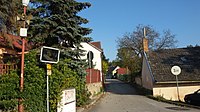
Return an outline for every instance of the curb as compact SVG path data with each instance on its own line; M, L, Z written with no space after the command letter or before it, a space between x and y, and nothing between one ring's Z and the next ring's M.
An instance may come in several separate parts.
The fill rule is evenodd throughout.
M83 107L77 107L76 112L83 112L85 110L90 108L94 105L96 105L94 104L100 100L100 99L106 95L106 92L104 92L98 95L93 97L88 105L86 105Z

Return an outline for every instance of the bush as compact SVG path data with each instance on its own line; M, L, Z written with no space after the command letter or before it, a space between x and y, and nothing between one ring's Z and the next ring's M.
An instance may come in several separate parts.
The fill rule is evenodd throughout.
M19 97L23 98L23 104L27 112L46 112L46 78L46 67L44 63L40 63L38 55L37 50L34 50L25 55L24 83L24 87L23 92L19 92L19 77L16 72L14 72L10 74L0 76L0 107L4 110L16 110L18 102ZM60 102L61 98L61 94L64 89L72 88L76 88L77 106L83 105L88 101L89 97L88 91L86 90L84 74L85 73L81 72L77 73L77 70L74 70L69 67L67 63L71 63L71 60L67 59L61 59L59 63L57 64L53 64L52 69L52 75L49 76L49 93L50 111L52 112L56 112L58 102Z
M0 110L6 111L10 110L11 111L16 111L16 108L18 104L18 100L19 88L19 76L18 76L16 71L11 72L10 74L6 74L0 75L0 83L1 81L0 86Z

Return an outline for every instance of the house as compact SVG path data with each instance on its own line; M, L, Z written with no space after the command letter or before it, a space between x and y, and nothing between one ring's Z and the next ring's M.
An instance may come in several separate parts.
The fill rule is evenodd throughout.
M147 51L149 50L144 51L142 70L141 83L140 83L143 87L152 91L153 96L161 96L169 100L178 100L185 101L183 100L185 96L186 95L192 93L197 90L200 89L200 47L187 47L189 48L184 48L166 49L155 51ZM175 65L180 66L181 70L181 74L178 75L178 87L177 89L176 77L171 72L171 67Z
M86 43L88 42L82 42L81 44L82 48L81 49L85 51L83 56L81 56L81 59L86 59L88 63L89 61L89 57L91 62L90 64L93 64L86 70L87 74L86 78L87 86L88 90L91 92L92 96L93 96L101 91L101 89L103 85L103 80L102 63L102 55L103 51L101 47L101 43L99 42L92 42Z
M115 74L117 73L117 70L121 67L117 66L112 66L110 67L109 68L107 74L107 78L112 78L114 75Z
M102 76L102 54L103 50L101 48L101 43L99 42L92 42L86 43L88 42L82 42L81 44L82 48L81 49L85 51L83 56L81 56L81 59L87 59L88 57L88 53L91 52L92 52L93 57L92 61L94 70L95 69L100 70Z
M16 69L17 67L17 60L19 60L21 56L22 42L20 37L13 35L9 34L5 34L3 38L3 36L0 36L0 74L4 74L9 72L11 68L12 69ZM25 49L26 51L31 48L30 47L29 48L28 43L25 39Z
M8 61L12 61L16 60L13 58L14 60L10 60L11 55L13 57L19 57L20 55L20 54L22 47L22 42L21 37L9 34L4 35L7 37L7 38L0 36L0 64L7 63ZM25 51L26 51L31 48L28 45L28 43L25 39ZM7 41L8 39L10 42L10 43Z
M117 70L117 74L120 75L127 75L129 72L128 68L118 68Z

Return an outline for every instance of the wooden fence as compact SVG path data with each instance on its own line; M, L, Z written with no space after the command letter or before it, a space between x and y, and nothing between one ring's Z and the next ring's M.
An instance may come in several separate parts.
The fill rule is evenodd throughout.
M12 70L17 69L17 65L15 64L0 64L0 75L3 74L9 73L11 69Z
M86 77L86 81L87 85L89 83L94 83L101 82L100 71L95 69L86 69L87 74Z

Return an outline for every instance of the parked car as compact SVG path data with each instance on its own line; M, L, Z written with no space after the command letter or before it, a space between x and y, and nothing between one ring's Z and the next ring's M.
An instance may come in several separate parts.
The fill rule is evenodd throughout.
M185 95L185 98L184 99L186 103L196 105L200 105L200 89L196 91L192 94Z

